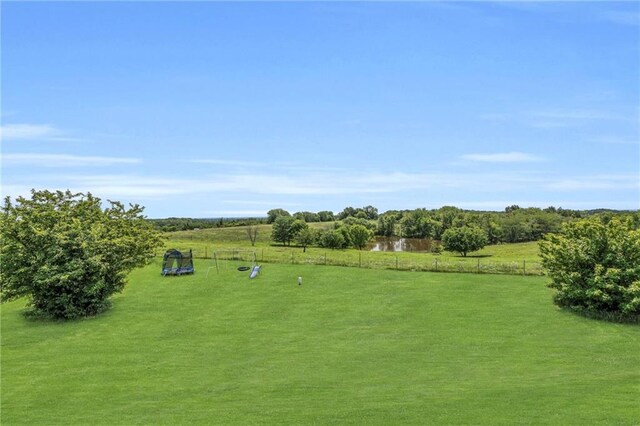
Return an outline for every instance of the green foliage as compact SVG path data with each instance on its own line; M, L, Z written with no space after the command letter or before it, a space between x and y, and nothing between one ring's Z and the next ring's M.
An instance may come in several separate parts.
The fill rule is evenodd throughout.
M378 235L389 237L393 236L398 235L396 229L399 222L402 217L402 213L397 211L388 211L378 217L378 221L376 233Z
M330 222L335 220L333 211L321 211L317 213L318 217L321 222Z
M339 220L343 220L349 217L360 218L358 219L376 220L378 217L378 209L370 205L360 208L346 207L342 212L338 214L337 219Z
M467 253L482 249L487 243L487 236L484 230L478 227L464 226L457 228L451 228L444 232L442 239L442 242L444 249L460 253L464 257L466 257Z
M563 222L570 221L583 217L594 216L609 220L615 216L631 222L634 229L640 228L640 211L615 211L602 209L586 211L565 210L551 206L544 209L536 208L522 208L516 205L506 207L504 212L487 212L467 211L450 206L429 210L422 208L402 211L392 210L379 215L377 208L370 206L359 208L348 207L336 216L330 211L322 211L315 213L307 211L295 212L293 216L308 223L333 221L337 219L348 225L359 223L374 231L378 235L390 237L395 236L410 238L428 238L440 241L444 232L451 227L476 226L481 227L487 234L489 244L526 242L540 240L545 234L559 231ZM158 229L167 232L212 228L223 228L273 223L278 216L292 216L285 209L273 209L268 212L268 218L233 218L205 219L179 218L157 219L151 220Z
M147 219L159 230L163 232L171 232L192 230L199 229L208 229L217 228L236 227L252 225L258 225L266 222L266 218L179 218L173 217L164 219Z
M108 309L110 296L122 290L126 284L126 276L133 269L144 265L154 254L154 250L163 245L159 235L142 216L143 207L134 205L127 209L120 203L109 201L110 207L102 210L100 199L93 196L60 191L54 192L33 190L31 199L18 197L15 206L7 196L2 211L0 225L2 238L0 253L2 260L3 273L0 277L0 292L3 301L27 296L34 315L63 319L70 319L93 315Z
M278 217L284 216L287 217L291 216L289 212L283 209L279 208L267 211L267 223L270 224L274 223Z
M373 232L366 227L362 225L357 224L349 227L348 230L350 237L351 244L357 249L362 250L373 236Z
M481 219L482 227L487 233L488 244L498 244L501 240L503 233L501 226L498 224L490 214L483 214Z
M417 209L406 213L400 222L401 226L401 236L408 238L434 238L439 239L442 231L442 224L425 209Z
M320 222L320 216L316 213L311 212L307 211L303 211L301 212L297 212L293 214L294 217L308 223Z
M278 216L273 223L272 230L272 238L274 242L278 242L284 245L289 245L295 239L299 232L308 227L308 226L303 220L290 216Z
M322 233L318 239L318 243L320 247L332 249L338 249L345 248L347 244L346 243L343 232L339 230L329 230Z
M302 247L306 253L306 248L311 245L315 244L318 237L318 230L312 229L307 226L299 231L295 238L296 244Z
M625 321L637 321L640 317L640 231L631 229L631 223L622 221L616 218L607 218L606 222L602 220L582 220L564 225L561 235L548 234L539 245L543 264L552 280L549 286L557 290L554 298L555 304L592 316Z

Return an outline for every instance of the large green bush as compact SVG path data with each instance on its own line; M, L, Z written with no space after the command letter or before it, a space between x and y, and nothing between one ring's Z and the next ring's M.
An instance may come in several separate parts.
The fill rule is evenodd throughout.
M554 300L557 305L592 316L608 319L637 322L640 317L640 231L633 229L633 224L615 218L607 222L600 220L585 220L564 224L561 234L548 234L540 244L541 257L551 279L550 287L557 290Z
M2 272L0 276L0 294L3 301L27 296L32 314L59 319L70 319L94 315L109 308L109 296L122 290L126 284L127 274L135 267L143 266L154 254L155 249L162 245L158 232L142 216L143 207L134 205L127 209L121 203L109 201L110 206L103 209L101 200L90 195L33 190L31 199L18 197L14 205L7 196L0 217Z

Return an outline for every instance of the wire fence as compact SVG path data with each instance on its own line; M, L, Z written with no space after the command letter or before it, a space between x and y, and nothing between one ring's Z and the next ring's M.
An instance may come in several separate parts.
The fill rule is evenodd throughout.
M300 249L294 249L282 247L255 248L255 260L259 263L294 264L321 265L409 271L446 272L488 274L499 274L540 276L545 274L542 263L528 260L500 261L493 261L484 257L459 257L437 256L430 254L370 252L366 251L315 250L303 253ZM217 260L228 260L240 262L252 262L254 257L249 258L245 254L251 250L243 249L225 249L216 253ZM194 258L213 260L214 250L208 247L192 249Z

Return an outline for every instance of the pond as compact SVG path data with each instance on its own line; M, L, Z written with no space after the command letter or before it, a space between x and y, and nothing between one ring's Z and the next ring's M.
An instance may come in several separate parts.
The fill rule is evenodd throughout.
M409 251L412 252L430 252L435 240L430 239L409 238L393 237L387 237L377 236L371 241L367 247L369 251L403 252Z

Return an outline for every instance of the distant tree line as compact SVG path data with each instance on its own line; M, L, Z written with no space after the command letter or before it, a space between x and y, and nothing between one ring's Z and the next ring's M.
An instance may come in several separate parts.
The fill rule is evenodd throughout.
M542 208L522 208L517 205L508 206L502 212L465 210L452 206L446 206L436 209L390 210L380 214L377 208L369 205L364 207L348 207L336 214L331 211L310 212L306 211L291 213L281 208L269 210L265 218L235 218L201 219L183 218L151 219L156 228L166 232L207 228L272 224L277 229L273 231L272 238L274 242L290 245L301 233L302 246L317 245L330 248L357 247L351 232L353 225L359 225L370 231L371 235L411 238L427 238L439 241L461 240L463 233L465 241L477 241L472 245L511 243L541 240L546 234L559 232L563 224L584 218L593 217L601 218L605 223L615 217L628 221L633 229L640 229L640 211L590 210L575 210L552 207ZM308 230L302 225L315 222L335 222L334 229L324 231ZM449 232L449 238L445 238L447 230L470 227L475 232ZM477 229L482 231L484 238L480 238ZM278 218L284 218L276 225Z
M164 219L147 219L154 225L156 229L165 232L185 231L187 230L231 227L246 226L266 223L267 218L183 218L172 217Z

